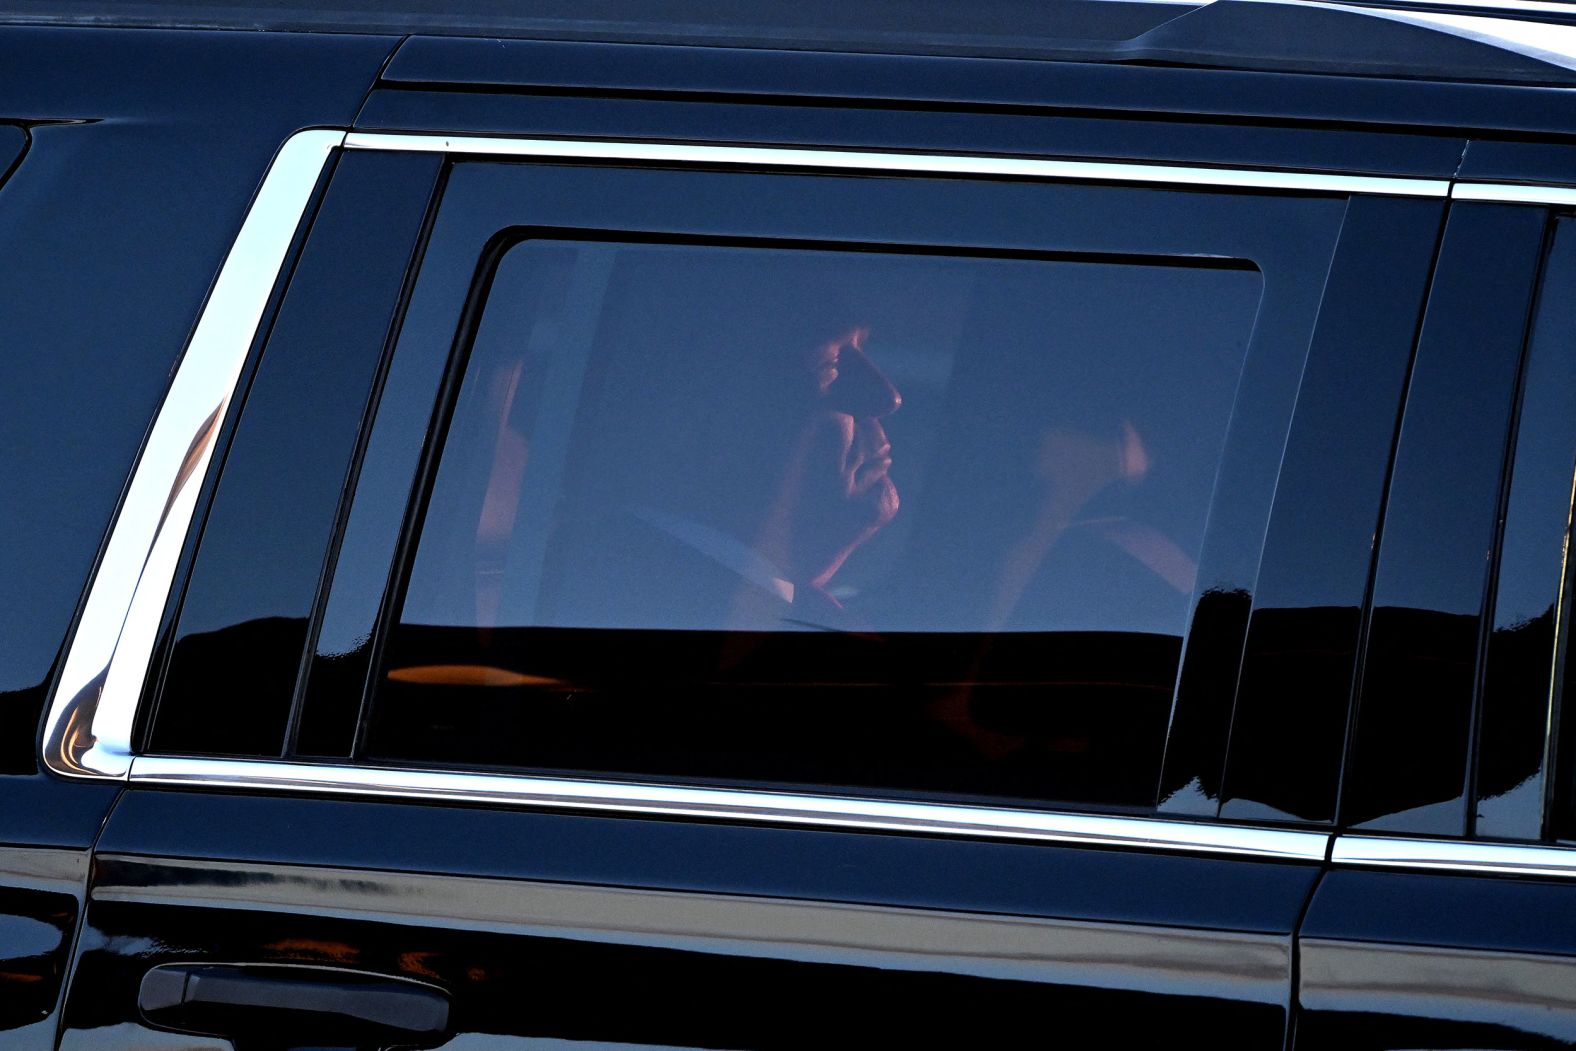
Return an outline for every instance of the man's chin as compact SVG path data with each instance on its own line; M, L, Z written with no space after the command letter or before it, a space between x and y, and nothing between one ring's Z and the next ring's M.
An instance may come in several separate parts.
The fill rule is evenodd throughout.
M883 475L871 493L871 501L874 511L874 528L879 529L890 523L896 516L900 508L900 501L898 491L889 477Z

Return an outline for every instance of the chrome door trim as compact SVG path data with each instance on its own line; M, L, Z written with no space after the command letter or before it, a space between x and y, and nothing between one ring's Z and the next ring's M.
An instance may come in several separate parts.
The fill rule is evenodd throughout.
M1175 821L1131 816L1048 812L979 806L713 788L418 769L138 755L131 767L130 780L135 784L261 790L554 809L733 820L803 826L1052 842L1076 845L1241 856L1300 861L1323 861L1329 837L1325 832Z
M1453 186L1451 196L1453 200L1499 203L1515 203L1560 206L1576 206L1576 187L1545 185L1493 183L1485 182L1460 182Z
M1341 835L1334 838L1330 861L1336 865L1453 872L1462 874L1513 875L1576 878L1576 849L1542 844L1523 844L1441 839L1419 839L1358 835Z
M994 155L929 154L756 146L734 146L638 141L584 140L351 132L345 138L346 149L416 151L452 154L665 164L845 170L865 172L893 172L1041 180L1136 183L1199 187L1443 198L1449 194L1450 182L1438 179L1368 176L1301 171L1030 158Z
M216 279L143 448L100 559L57 680L43 733L43 763L53 772L74 776L125 777L130 767L132 725L176 567L214 449L214 442L300 221L330 154L345 140L342 130L306 130L290 137L275 156Z

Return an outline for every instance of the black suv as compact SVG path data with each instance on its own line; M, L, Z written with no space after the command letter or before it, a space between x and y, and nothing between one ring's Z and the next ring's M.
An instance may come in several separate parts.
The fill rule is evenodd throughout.
M1022 2L780 5L692 0L388 5L0 0L0 1047L70 1050L993 1047L1068 1041L1115 1047L1544 1048L1576 1043L1576 727L1562 727L1576 421L1576 9L1557 3Z

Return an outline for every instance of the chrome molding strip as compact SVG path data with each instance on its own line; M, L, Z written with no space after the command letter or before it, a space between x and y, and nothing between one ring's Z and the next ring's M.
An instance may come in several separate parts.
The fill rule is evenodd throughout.
M1358 835L1340 835L1332 843L1331 862L1338 865L1394 868L1479 874L1545 876L1576 878L1576 849L1535 844L1494 843L1475 841L1432 840Z
M1563 206L1576 206L1576 187L1543 185L1464 182L1455 184L1450 197L1455 200L1501 203L1518 203Z
M1281 860L1322 861L1330 838L1323 832L1184 822L1109 815L1057 813L985 807L753 791L394 768L336 766L282 762L139 756L132 762L131 781L142 784L246 789L507 805L522 807L720 819L822 827L1039 841L1088 846L1255 857Z
M309 130L290 137L276 155L217 278L144 447L100 561L56 685L43 736L43 762L54 772L76 776L125 777L131 764L130 733L162 614L219 428L296 229L326 161L345 136L342 130Z
M710 165L913 173L1048 180L1136 183L1198 187L1444 198L1451 184L1445 180L1136 163L1061 160L979 155L948 155L818 149L705 145L672 143L417 135L350 132L343 143L347 149L392 150L492 156L689 165Z

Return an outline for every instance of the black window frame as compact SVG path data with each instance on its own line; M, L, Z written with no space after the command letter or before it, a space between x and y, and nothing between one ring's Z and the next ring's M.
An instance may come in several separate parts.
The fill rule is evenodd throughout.
M1410 382L1370 599L1370 617L1391 617L1392 628L1365 638L1365 680L1357 684L1341 808L1341 826L1359 834L1414 836L1447 850L1449 842L1568 845L1575 833L1560 809L1573 790L1571 720L1561 720L1569 636L1571 477L1576 468L1576 422L1534 384L1576 384L1576 346L1568 335L1539 329L1571 314L1559 296L1576 274L1576 215L1533 190L1524 196L1453 200ZM1409 665L1431 663L1429 633L1401 626L1405 618L1452 622L1449 702L1428 688L1401 689ZM1529 599L1551 603L1541 615L1527 617ZM1573 461L1562 469L1553 463L1563 450Z
M1546 212L1534 300L1528 315L1500 494L1499 527L1494 550L1493 585L1485 603L1486 621L1476 719L1469 821L1473 839L1570 844L1576 837L1576 725L1569 717L1570 606L1576 585L1570 558L1576 472L1576 423L1562 398L1576 389L1576 330L1569 292L1576 281L1576 212L1553 207ZM1548 599L1548 608L1532 618L1514 604L1533 595ZM1503 769L1486 769L1491 752ZM1491 796L1504 800L1492 809L1484 805Z

